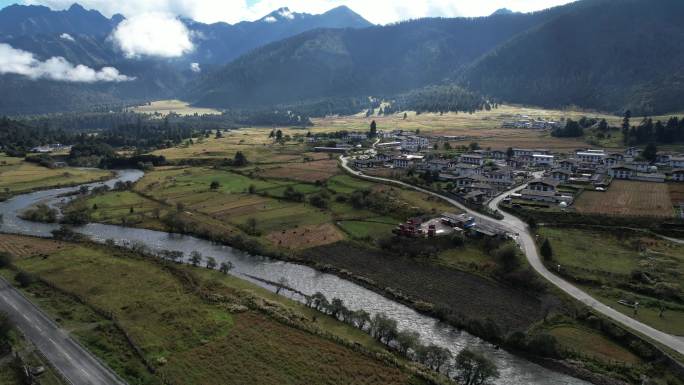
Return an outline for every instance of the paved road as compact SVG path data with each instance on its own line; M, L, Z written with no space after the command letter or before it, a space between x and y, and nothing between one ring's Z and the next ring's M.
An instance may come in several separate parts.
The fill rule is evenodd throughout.
M341 164L346 171L364 179L379 182L396 184L438 197L467 212L481 222L492 223L510 233L517 235L517 240L531 266L546 279L569 295L602 314L680 353L684 355L684 338L671 335L657 330L617 311L595 299L585 292L549 271L542 262L533 237L526 223L514 216L504 212L504 219L500 221L485 216L470 209L457 201L433 192L405 183L389 179L369 176L350 168L348 164L348 158L341 157ZM502 194L490 201L489 208L497 211L499 203L509 194L527 186L519 186Z
M53 366L73 385L125 385L126 383L118 378L113 372L102 364L63 331L56 324L4 279L0 277L0 311L5 312L26 337L38 348Z

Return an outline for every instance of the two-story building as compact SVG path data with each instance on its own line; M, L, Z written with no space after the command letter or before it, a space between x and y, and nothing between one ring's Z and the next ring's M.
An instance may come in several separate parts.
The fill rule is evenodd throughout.
M672 171L672 180L676 182L684 182L684 169L676 169Z
M629 180L633 178L637 175L637 171L633 168L626 166L615 166L608 169L608 175L616 179Z
M532 157L532 162L534 166L539 167L549 167L553 166L554 162L554 155L534 154Z
M482 155L476 154L465 154L460 157L460 162L462 163L480 166L484 165L485 161L485 159Z
M586 150L588 151L577 152L576 157L582 162L593 164L603 164L605 159L607 156L604 151L592 150Z

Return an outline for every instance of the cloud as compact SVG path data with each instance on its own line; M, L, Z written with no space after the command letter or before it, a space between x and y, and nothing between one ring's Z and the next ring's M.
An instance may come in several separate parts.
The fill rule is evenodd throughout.
M60 35L60 37L61 39L69 41L74 42L75 40L71 35L67 33L64 33Z
M161 12L188 17L201 22L210 23L222 21L232 23L247 20L258 20L280 7L289 7L292 11L318 14L341 5L346 5L372 22L380 24L384 24L413 18L430 17L482 16L490 14L500 8L508 8L514 11L526 12L538 10L568 3L575 0L394 0L261 0L255 1L235 0L99 0L79 0L80 4L89 9L96 9L109 16L119 12L128 17L151 12ZM25 3L47 5L54 9L67 9L75 0L25 0Z
M89 67L82 65L74 65L62 57L53 57L45 61L37 60L32 53L14 48L7 44L0 43L0 74L15 74L25 76L33 80L42 79L70 82L82 82L86 83L103 82L119 82L130 81L136 79L120 74L116 68L110 67L105 67L97 71Z
M191 33L180 20L170 14L160 13L147 13L131 17L121 22L110 36L129 59L144 56L153 56L167 58L179 57L194 50L194 46L191 40Z
M201 72L201 68L199 63L191 63L191 68L192 72L196 73L200 73Z

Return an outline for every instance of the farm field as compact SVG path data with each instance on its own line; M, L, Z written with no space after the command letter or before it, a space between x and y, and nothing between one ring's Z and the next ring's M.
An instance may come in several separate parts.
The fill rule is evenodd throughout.
M239 279L203 269L175 265L178 275L155 263L126 252L110 250L100 246L74 245L67 251L57 251L46 258L38 256L25 256L14 261L18 267L41 277L65 292L81 296L88 306L75 303L67 297L38 283L28 287L25 291L83 342L126 378L140 384L159 384L162 377L171 378L183 384L206 384L219 378L227 383L287 384L315 383L366 384L370 383L403 384L422 384L412 374L396 367L385 366L381 362L305 330L322 330L380 353L383 349L366 334L319 314L316 321L311 321L315 313L304 306L274 295ZM158 374L147 372L140 360L121 339L111 322L94 314L90 306L112 312L118 322L157 370ZM258 310L258 306L268 306L269 311L291 320L294 326L288 326ZM196 294L201 291L221 296L227 302L217 303L206 301ZM198 288L187 287L189 283L178 276L192 277ZM233 306L255 303L239 311L230 311Z
M637 216L668 218L672 218L675 214L668 184L631 181L614 180L606 192L586 191L582 193L574 205L577 212L584 214L592 214L626 216Z
M110 177L112 173L102 170L90 170L71 168L50 169L15 158L0 157L0 197L3 193L12 195L27 192L38 189L65 186L85 183Z
M158 114L161 116L165 116L171 113L173 113L184 116L197 114L200 115L220 115L221 111L213 109L194 107L185 102L178 100L162 100L152 102L147 105L143 105L130 108L129 110L136 113L149 114Z
M684 183L669 183L668 186L670 197L672 202L675 206L679 205L684 204Z
M638 319L664 331L684 336L684 303L682 303L683 292L679 284L684 276L684 246L634 233L616 232L567 228L541 227L538 231L542 239L548 239L553 249L553 266L560 264L564 275L576 280L608 305L630 316L634 316L633 309L616 303L618 300L639 301L642 305L637 315ZM668 308L663 319L658 316L661 304Z

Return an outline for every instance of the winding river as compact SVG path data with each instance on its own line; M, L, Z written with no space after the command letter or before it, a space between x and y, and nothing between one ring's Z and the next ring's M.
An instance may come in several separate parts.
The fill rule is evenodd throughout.
M400 330L409 329L418 332L423 343L432 343L447 348L455 353L466 347L481 352L494 361L502 376L496 381L496 385L588 385L588 382L554 372L517 356L511 354L465 332L460 331L433 318L420 314L408 307L393 301L356 284L333 275L319 272L306 266L250 255L235 249L193 237L163 232L94 223L74 229L100 243L110 239L123 246L141 242L153 251L168 250L183 251L187 257L193 250L221 261L231 261L235 267L231 273L273 291L274 287L249 277L251 276L276 283L282 277L286 278L290 287L306 294L322 293L328 298L340 298L351 310L364 309L371 314L384 313L397 321ZM37 203L46 203L53 206L69 200L63 195L77 191L79 187L71 187L35 192L15 197L0 204L0 215L4 216L0 228L1 232L46 237L50 237L53 230L57 229L59 225L28 222L17 217L21 211ZM87 184L91 188L105 184L111 187L118 181L138 181L145 173L135 170L125 170L119 172L116 178L106 182ZM304 300L293 294L285 294L292 295L295 300Z

